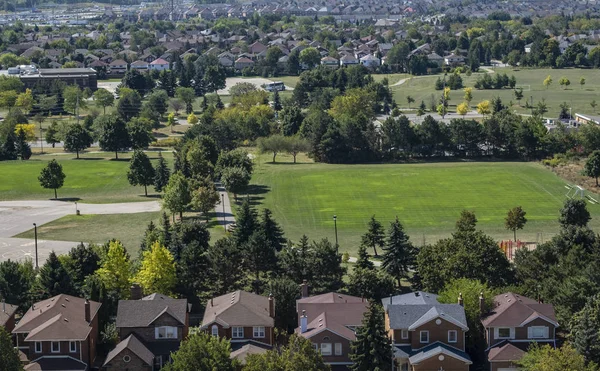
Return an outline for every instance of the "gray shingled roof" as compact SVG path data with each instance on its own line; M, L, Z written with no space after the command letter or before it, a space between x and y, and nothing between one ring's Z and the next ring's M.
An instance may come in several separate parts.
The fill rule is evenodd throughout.
M457 349L440 342L437 342L423 348L418 352L413 355L409 358L410 364L414 365L418 363L441 354L455 358L464 362L467 364L472 364L471 360L468 354Z
M437 318L441 318L454 323L464 328L468 328L466 318L463 307L457 304L440 304L394 305L388 306L390 324L390 328L397 329L407 329L416 324L419 325L428 322Z
M128 349L130 350L148 365L153 365L154 355L137 337L132 334L124 340L119 343L114 349L109 352L103 366L105 366L123 351L123 350Z
M437 299L438 295L420 291L415 292L406 294L398 295L382 299L382 303L385 309L389 304L398 305L408 305L431 304L439 304Z
M116 325L118 328L125 327L146 327L153 323L157 318L164 314L168 314L185 326L187 309L187 299L154 300L146 299L144 300L119 300Z

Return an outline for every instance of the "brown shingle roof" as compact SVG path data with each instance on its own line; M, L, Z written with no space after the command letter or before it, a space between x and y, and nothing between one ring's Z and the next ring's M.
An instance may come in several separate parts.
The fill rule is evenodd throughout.
M364 302L364 299L357 297L349 295L341 294L335 292L332 292L319 295L307 297L297 300L297 303L318 303L322 304L331 303L359 303Z
M554 309L551 304L543 304L529 298L509 292L504 294L498 295L494 298L494 302L495 306L490 314L482 320L483 327L517 327L521 326L525 323L538 317L545 319L558 326L555 315Z
M346 313L342 311L333 311L329 312L323 312L308 324L306 333L301 333L300 328L296 328L296 332L307 339L322 332L322 331L329 330L351 341L356 339L355 333L346 326L348 320L346 317ZM360 317L364 316L361 312Z
M251 344L247 344L239 349L230 353L230 359L237 359L242 365L246 365L246 357L251 354L262 354L268 351L267 349Z
M5 326L8 320L13 317L16 312L18 308L16 305L13 305L2 302L1 304L0 302L0 326Z
M108 354L103 366L105 366L110 362L124 350L129 349L148 365L153 366L154 354L134 335L132 334L122 341L112 350Z
M520 360L525 353L524 351L518 348L510 343L507 343L502 346L495 347L490 350L488 355L488 359L490 362L494 361L498 362L501 361L513 361Z
M304 310L310 323L323 313L327 313L328 318L347 326L361 326L363 315L368 306L367 302L361 298L353 296L340 294L333 292L305 298L297 300L297 308L299 318ZM340 318L339 321L334 318Z
M183 325L186 323L187 307L187 299L174 299L157 293L156 296L151 299L144 298L143 300L119 300L116 324L117 328L126 327L146 327L150 325L163 314L168 314Z
M27 341L42 341L47 339L56 340L85 340L91 330L89 323L85 321L85 299L80 298L68 295L61 294L34 304L27 312L19 322L12 333L28 333ZM101 305L99 302L90 301L90 315L91 321L95 317Z
M201 327L206 328L212 323L217 322L224 326L257 326L274 327L274 319L269 316L269 299L266 297L239 290L234 292L226 294L208 301Z

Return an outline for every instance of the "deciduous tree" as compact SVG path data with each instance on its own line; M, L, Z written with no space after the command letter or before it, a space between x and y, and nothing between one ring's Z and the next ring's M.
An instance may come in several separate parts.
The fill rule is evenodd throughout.
M0 368L4 371L22 371L23 367L20 361L18 350L14 347L12 339L10 334L6 330L3 326L0 329Z
M133 154L130 161L129 168L127 175L128 180L131 186L135 186L139 185L144 186L145 195L147 198L147 186L154 184L155 173L154 169L150 160L148 156L141 150L136 150Z
M221 202L220 195L211 179L208 177L201 182L201 184L192 192L192 199L190 205L195 209L201 212L206 218L207 222L209 221L209 216L211 212L215 210L215 206Z
M179 349L171 354L172 362L163 368L164 371L235 371L238 364L236 360L230 358L231 349L229 341L225 338L215 337L203 332L199 332L190 336L182 342Z
M163 207L170 211L172 213L179 213L180 219L183 219L183 213L187 208L191 200L191 194L188 181L181 172L175 172L170 178L165 190L163 197Z
M123 151L129 148L131 144L125 122L122 118L116 115L104 115L99 117L94 121L94 125L97 129L100 148L105 151L114 152L115 154L115 159L118 159L118 152Z
M563 346L559 348L555 348L549 345L538 346L536 342L533 346L529 347L527 353L516 363L525 371L561 371L565 370L576 371L596 371L599 367L593 363L586 365L584 356L580 354L569 344Z
M80 125L75 123L75 124L70 125L65 135L64 142L64 147L66 151L71 152L76 152L77 159L79 159L79 152L84 150L90 147L93 142L93 139L90 133L84 128Z
M151 247L149 251L144 251L140 269L133 279L134 282L139 282L147 295L155 292L163 293L169 295L175 287L176 281L176 270L173 256L168 249L163 246L157 241Z
M509 210L507 215L505 219L505 229L513 231L514 235L514 241L516 241L516 231L522 229L525 225L527 221L526 216L525 218L526 213L520 205Z
M120 241L114 240L109 241L108 250L101 260L100 267L96 272L96 274L104 286L109 290L117 292L120 297L124 298L128 297L130 284L130 280L132 273L132 264L128 253Z
M53 158L42 170L38 178L40 184L43 188L50 189L54 189L55 199L57 199L57 189L62 187L66 176L63 171L62 166Z
M114 104L114 94L105 89L101 88L100 88L93 93L93 98L97 105L103 108L103 113L106 114L106 107L113 106Z
M261 354L255 354L249 355L246 359L245 371L274 371L278 370L293 371L326 371L331 369L324 362L320 352L316 350L313 344L309 340L294 334L289 339L288 344L282 347L273 349Z
M564 228L570 226L582 227L586 226L591 218L589 211L587 210L586 203L585 199L569 199L565 201L562 209L560 211L559 224Z
M240 167L232 167L224 169L221 173L221 180L223 184L226 189L234 194L234 199L237 199L237 195L244 191L248 185L250 180L250 175L244 168Z
M584 169L584 174L589 177L595 178L596 187L599 187L598 178L600 175L600 151L596 150L596 151L592 152L588 158L585 164Z

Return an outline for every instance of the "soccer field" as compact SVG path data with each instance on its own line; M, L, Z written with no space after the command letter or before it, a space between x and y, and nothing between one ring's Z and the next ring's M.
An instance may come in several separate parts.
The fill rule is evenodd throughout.
M521 205L527 213L528 224L517 235L521 240L536 241L546 240L557 232L559 210L566 197L566 182L539 164L513 162L401 164L378 165L276 164L264 163L261 158L252 180L252 193L262 207L269 207L283 227L288 238L296 241L304 233L311 239L326 237L335 240L333 214L337 215L337 227L341 251L356 251L362 234L366 231L368 220L373 215L387 227L397 215L415 243L419 246L450 235L462 209L474 210L479 221L478 226L497 239L512 239L512 232L504 230L504 220L508 209ZM593 217L592 226L599 227L600 206L588 204Z

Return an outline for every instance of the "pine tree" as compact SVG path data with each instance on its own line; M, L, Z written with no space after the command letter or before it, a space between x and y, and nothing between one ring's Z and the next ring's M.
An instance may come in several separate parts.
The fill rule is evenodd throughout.
M279 92L280 91L276 90L273 95L273 108L275 111L279 111L283 108L282 106L280 97Z
M268 271L275 270L277 266L277 252L267 240L264 231L260 230L255 231L243 245L243 251L245 255L245 260L246 267L249 273L254 274L255 280L255 292L260 295L260 274Z
M375 257L378 257L377 247L383 247L385 242L384 237L384 229L381 223L375 219L374 214L368 224L368 229L367 233L363 236L363 240L369 247L373 248Z
M19 130L17 136L17 140L15 144L16 151L20 160L28 160L31 156L32 153L30 145L27 143L26 134L24 130Z
M38 285L42 296L41 299L52 297L61 294L74 294L74 289L67 271L63 265L59 260L55 252L52 251L45 263L40 269Z
M262 210L262 215L259 224L260 229L264 232L267 243L278 252L281 251L286 242L282 228L279 225L272 217L272 212L266 208Z
M155 177L154 169L148 157L144 152L140 150L136 150L133 154L130 161L129 169L127 173L127 177L129 182L132 186L140 185L144 185L145 196L148 197L147 188L148 185L152 185Z
M17 350L14 346L10 335L3 326L0 326L0 369L3 371L22 371L23 367L21 363L19 358L19 354Z
M570 325L571 329L571 341L574 348L585 357L587 362L600 362L600 296L595 296L589 299L583 309L574 316Z
M374 267L374 263L369 260L369 256L366 250L366 247L364 243L360 245L358 254L358 258L355 265L355 268L372 270L376 267Z
M166 162L160 151L157 165L154 171L155 175L154 180L154 188L156 192L162 192L165 188L168 183L170 176L170 171Z
M414 260L415 251L414 247L410 241L408 236L404 231L402 225L396 216L395 221L390 224L386 243L383 248L384 252L382 259L382 267L385 271L396 279L399 287L401 287L401 280L407 277L410 268L413 264Z
M11 134L7 135L5 140L0 151L5 159L8 160L16 160L18 157L17 151L15 145L15 138L13 133L9 133Z
M161 216L160 225L162 232L161 241L163 245L168 247L171 245L172 237L171 224L168 216L164 211Z
M208 255L210 262L209 274L211 279L210 284L210 292L215 296L222 295L233 290L239 289L244 286L246 275L244 271L238 268L243 264L244 255L242 249L236 245L235 238L229 237L225 237L216 241L214 245L210 246L208 250Z
M351 343L351 349L350 358L354 363L349 369L356 371L377 371L390 370L392 367L392 351L390 342L385 329L384 318L384 313L382 307L374 301L370 301L367 312L364 315L361 327L358 328L356 334L356 340Z
M204 94L203 99L201 104L202 112L203 112L208 108L208 104L206 96Z
M247 199L243 201L241 206L236 216L236 226L234 232L234 237L239 247L240 246L248 241L251 235L255 232L257 228L259 223L257 219L257 215L255 210L251 207L249 202Z

